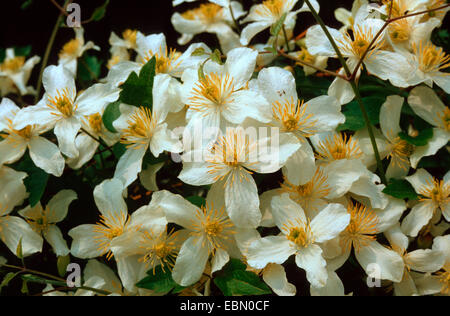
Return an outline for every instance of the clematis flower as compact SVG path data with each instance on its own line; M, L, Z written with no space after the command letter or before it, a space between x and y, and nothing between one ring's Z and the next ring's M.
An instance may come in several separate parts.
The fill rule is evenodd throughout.
M112 87L106 84L96 84L77 96L75 82L73 76L61 65L59 66L50 66L45 69L43 76L43 84L46 92L37 105L27 107L18 112L13 122L14 128L20 130L34 124L45 125L50 128L54 128L54 132L58 140L59 146L62 153L70 158L76 158L79 153L75 143L75 139L81 127L81 121L85 117L102 111L108 104L117 100L120 90Z
M365 57L363 64L370 73L384 80L389 80L394 86L401 87L407 87L410 85L409 80L414 70L406 58L401 54L389 51L383 49L384 43L385 31L377 40ZM367 18L369 19L355 21L353 29L353 37L348 34L343 34L336 29L328 28L344 58L347 58L346 62L351 72L354 70L375 36L383 26L384 22L378 19ZM332 57L336 57L336 53L319 24L308 29L306 37L306 43L308 50L311 54ZM336 97L343 104L350 102L354 97L354 93L348 81L337 77L330 87L328 94ZM391 70L395 68L395 73Z
M178 234L183 234L188 237L183 243L176 259L172 274L173 279L179 284L183 286L188 286L198 281L201 277L209 258L212 257L212 273L221 269L229 260L230 256L240 258L239 235L241 234L245 235L246 230L238 230L228 217L222 205L217 206L214 202L213 196L209 194L206 202L206 206L198 207L185 200L182 196L171 193L167 191L161 191L159 196L161 201L160 206L166 216L168 222L176 224L184 228Z
M314 152L306 139L316 134L332 131L346 120L341 111L341 107L336 99L330 96L323 96L315 98L307 102L301 101L298 96L294 77L289 71L276 67L264 68L261 72L260 71L256 84L251 87L265 98L271 106L272 110L272 120L270 124L278 128L281 134L287 134L295 136L300 147L298 151L291 157L287 161L283 169L283 173L290 182L296 185L300 185L305 184L311 180L314 175L316 170Z
M40 57L36 56L26 60L24 56L16 56L13 48L6 49L6 54L5 58L1 64L0 62L0 78L5 78L7 82L0 84L6 87L5 89L1 89L2 95L6 95L10 92L14 92L19 91L20 95L35 94L34 88L30 86L27 87L26 85L30 77L32 70L36 64L40 63ZM9 88L7 87L9 82Z
M113 124L116 129L121 132L121 142L127 146L127 150L118 162L114 178L119 179L123 182L125 187L129 186L137 177L142 168L142 162L145 154L149 150L154 157L158 157L162 153L166 151L177 153L182 152L182 145L178 138L172 131L168 129L165 120L169 112L177 112L181 110L183 106L179 101L177 94L172 90L174 79L167 75L157 75L154 80L153 93L153 109L142 107L136 107L123 104L120 107L121 115Z
M450 139L450 109L443 104L443 103L433 90L427 87L419 86L412 90L408 98L408 103L416 114L433 126L433 137L431 138L426 146L417 147L415 151L411 156L411 163L413 168L416 168L420 160L424 157L434 155L437 151L448 143Z
M327 278L326 262L322 255L321 243L335 238L346 228L350 221L350 217L345 208L339 204L330 204L318 213L318 215L311 221L306 217L302 208L296 203L289 198L288 194L284 194L280 197L273 197L272 204L273 216L277 226L281 231L280 236L272 236L263 238L251 244L248 250L247 258L249 265L255 268L263 268L270 263L283 264L291 255L295 255L296 264L306 271L308 281L315 287L322 287L326 284Z
M428 282L427 286L435 289L437 284L441 290L436 292L449 296L450 292L450 235L446 235L444 236L440 236L435 238L433 244L432 249L441 252L445 257L445 262L442 271L438 272L437 275L432 277L434 281L438 281L438 285L437 282L432 282L435 284L431 284Z
M402 233L399 223L384 233L391 245L393 250L397 252L402 257L404 264L404 271L402 281L394 283L394 293L398 296L410 296L420 294L416 286L415 281L418 277L418 272L425 273L432 273L436 272L442 268L445 262L445 254L435 249L419 249L414 251L408 252L409 241L407 236Z
M369 0L354 0L353 3L351 11L349 11L346 9L341 7L335 10L334 13L336 20L337 20L343 24L342 28L339 30L344 33L348 30L352 29L358 13L361 7L365 6L369 4Z
M291 30L295 24L296 15L301 12L309 12L309 8L305 3L299 10L293 11L293 10L298 1L296 0L264 0L261 4L257 4L252 7L249 14L242 22L250 22L243 30L241 36L241 44L245 46L249 44L252 38L264 30L269 28L280 20L281 17L286 14L284 25L291 25ZM310 0L311 3L317 12L320 10L320 6L316 0Z
M188 106L186 117L188 122L187 129L192 131L196 128L201 127L204 131L209 129L224 132L227 126L236 126L233 124L242 124L247 117L249 117L265 123L270 121L270 110L268 102L258 93L247 88L255 67L258 52L247 48L238 48L229 52L227 60L223 66L211 61L206 62L203 69L204 73L204 77L199 77L199 73L197 69L189 69L185 71L182 77L183 84L182 91L183 102ZM211 135L210 139L215 139L215 135Z
M10 250L13 254L17 254L18 247L21 242L23 256L25 257L35 253L41 251L43 242L42 238L34 231L26 221L19 217L9 215L16 206L22 204L24 200L28 195L23 180L28 174L16 171L6 166L0 166L0 239Z
M70 252L66 242L60 230L56 224L64 220L67 215L69 206L73 201L77 199L77 194L71 190L62 190L53 197L46 206L44 209L40 202L33 207L29 206L19 211L19 213L28 223L31 227L39 236L43 236L52 247L57 256L66 256Z
M211 190L224 197L226 212L236 226L242 228L257 228L261 219L261 213L259 209L259 200L256 183L251 175L253 171L259 173L273 173L280 169L299 147L298 141L293 135L285 134L279 135L279 140L274 144L275 138L267 137L259 140L253 139L241 128L229 128L225 135L220 137L213 146L209 148L186 152L183 156L183 169L179 176L183 182L193 185L203 185L212 184ZM199 157L201 161L196 161Z
M202 4L197 8L185 12L181 14L177 12L172 16L171 21L175 29L183 35L178 40L178 45L185 45L190 42L195 35L206 32L215 34L217 35L223 52L226 53L235 48L240 47L239 36L233 31L232 26L234 23L234 19L238 19L246 13L240 3L236 1L217 0L212 3Z
M372 264L376 264L380 274L379 278L383 280L390 280L394 282L399 282L403 279L404 263L402 258L398 253L383 246L377 240L376 235L387 230L396 224L399 220L406 208L405 202L402 200L390 198L388 206L382 210L369 208L362 204L349 202L347 206L347 210L351 218L348 227L339 235L338 244L330 244L326 246L325 252L335 252L340 250L340 254L328 260L329 265L336 269L346 262L350 255L353 248L357 260L369 276L371 274ZM331 247L335 249L328 249Z
M37 166L45 171L58 177L62 175L64 169L65 163L64 159L61 154L59 148L54 144L40 135L48 130L48 127L37 125L29 125L20 130L15 129L13 123L14 119L20 108L15 105L13 101L4 98L0 104L0 134L4 139L0 144L0 165L13 163L21 159L28 147L30 153L30 157Z
M399 137L399 133L402 131L400 127L400 120L402 107L404 102L404 98L397 96L389 96L384 104L382 105L380 113L380 124L382 135L377 135L377 142L382 158L386 157L386 156L390 158L390 162L386 172L386 176L388 179L393 178L403 178L407 175L411 165L410 158L415 155L416 147ZM358 132L355 137L358 141L362 150L366 155L371 157L369 164L369 166L373 166L375 163L373 150L367 130L363 130L362 132Z
M137 45L137 34L141 32L131 29L126 29L126 30L122 32L122 38L117 35L117 34L113 32L112 31L109 39L109 43L113 49L115 46L116 48L135 49L136 49Z
M328 57L315 55L311 55L307 49L306 47L301 47L301 50L290 54L292 56L300 60L316 67L318 67L322 69L327 69ZM302 63L296 63L297 66L301 66L303 69L306 76L308 76L316 73L318 70L309 66L301 64Z
M421 229L431 221L436 224L440 219L442 214L447 221L450 221L450 172L447 172L443 180L439 180L433 177L424 169L419 169L416 173L406 178L407 181L411 183L415 190L420 196L419 203L412 208L410 213L404 219L401 227L403 232L407 235L412 237L416 237Z
M80 27L81 28L74 28L75 35L76 37L65 44L61 50L59 56L58 65L62 65L75 77L77 73L78 59L83 55L85 51L92 49L96 50L100 50L100 48L90 41L87 43L85 43L84 36L84 29Z

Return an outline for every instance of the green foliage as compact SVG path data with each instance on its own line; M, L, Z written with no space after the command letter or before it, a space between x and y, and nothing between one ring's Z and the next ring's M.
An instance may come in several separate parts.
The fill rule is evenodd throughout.
M394 197L400 199L404 199L415 200L419 197L418 196L411 184L409 182L405 180L391 179L389 183L383 191L386 194Z
M105 128L111 132L116 133L117 133L117 130L113 127L113 122L120 117L121 113L120 112L120 106L121 102L120 101L116 101L116 102L111 103L107 106L105 110L102 118Z
M14 47L14 52L16 56L22 56L27 57L31 54L32 46L30 45L26 45L28 46ZM0 48L0 63L2 63L6 57L6 49L4 48Z
M20 274L20 272L12 273L14 272L11 272L7 273L0 284L0 293L3 288L8 286L8 285L16 276Z
M26 0L22 3L21 8L22 10L26 10L27 9L33 4L33 0Z
M26 172L29 176L23 180L26 187L28 193L30 194L29 199L30 206L33 207L40 201L45 191L49 177L49 175L43 170L35 166L28 154L26 154L22 160L18 163L15 169L19 171Z
M206 206L206 199L200 196L190 196L186 198L187 200L198 207Z
M161 266L159 266L154 269L148 271L147 276L136 284L137 287L154 291L157 293L165 294L170 292L177 293L185 288L182 287L175 282L172 277L171 272L167 270L165 271L162 270Z
M300 99L309 100L316 97L328 94L328 89L331 83L329 79L313 76L306 76L304 72L302 67L295 67L294 72L295 70L295 75L297 91Z
M346 119L345 123L338 126L337 130L342 131L346 130L355 131L363 129L366 125L364 119L361 109L357 101L355 100L344 106L342 112L345 115ZM375 125L379 123L380 110L382 105L386 100L377 96L375 97L366 97L362 99L368 114L371 124Z
M268 286L261 280L259 276L252 272L246 270L246 265L236 259L231 259L229 263L225 266L223 270L217 273L217 275L214 279L214 283L222 292L225 296L263 295L272 293Z
M139 76L135 72L131 73L125 82L122 86L122 90L120 94L120 99L123 103L139 107L142 106L152 109L153 100L153 96L152 94L154 79L156 72L156 58L154 57L144 65L141 70Z
M90 19L88 20L93 21L99 21L103 19L106 13L107 6L109 5L110 0L106 0L104 4L99 7L95 9Z
M78 64L78 77L81 81L86 82L90 82L94 81L98 79L101 73L101 68L103 61L99 60L96 56L91 56L85 53L83 57Z
M58 257L57 262L57 267L58 273L60 277L64 277L65 276L67 271L67 267L70 263L70 255L65 255L67 256L62 256Z
M409 143L415 146L423 146L427 145L429 141L433 136L433 130L432 128L428 128L419 132L419 135L415 137L412 137L405 133L406 132L401 132L399 133L399 137Z

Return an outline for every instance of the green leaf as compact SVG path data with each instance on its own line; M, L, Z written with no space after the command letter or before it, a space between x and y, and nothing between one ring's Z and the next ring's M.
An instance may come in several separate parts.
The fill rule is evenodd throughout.
M95 9L90 19L92 21L99 21L105 17L107 7L109 4L110 0L106 0L104 4L101 6Z
M186 198L186 199L193 204L199 207L205 206L206 204L206 199L202 197L198 196L190 196Z
M30 206L33 207L40 201L45 191L49 177L49 175L43 170L35 166L28 153L22 159L15 168L18 171L26 172L29 176L23 180L26 187L28 193L30 194L29 199Z
M277 37L282 29L283 26L287 16L287 13L284 13L277 22L271 26L270 31L271 35L275 37Z
M32 48L31 44L26 46L20 47L14 47L14 51L16 56L23 56L27 57L31 54Z
M16 251L16 255L19 259L23 259L23 253L22 238L20 238Z
M24 10L30 7L30 6L33 2L33 0L25 0L23 4L21 5L21 9Z
M156 72L156 59L154 56L150 61L145 64L141 70L139 76L135 72L131 73L125 82L122 86L122 90L120 94L120 100L124 103L131 105L138 106L138 107L143 106L151 109L153 100L152 95L153 85L154 79Z
M252 272L246 270L246 265L236 259L231 259L229 263L225 266L223 270L217 273L217 275L214 279L214 283L222 292L226 296L253 295L259 295L270 294L272 293L269 287L261 280L259 276Z
M306 76L302 67L295 67L294 70L295 74L297 91L301 99L305 100L309 100L316 97L328 94L328 90L331 83L329 79L319 77L311 76Z
M115 120L119 118L121 114L120 110L120 106L121 102L119 101L115 101L117 102L110 103L106 108L102 117L103 123L105 125L106 129L110 131L110 132L117 133L117 130L114 128L113 123Z
M364 118L358 102L355 100L344 106L342 113L346 116L346 122L338 126L337 130L342 131L346 130L355 131L362 129L366 126ZM385 98L375 97L367 97L362 99L368 115L370 122L374 125L378 124L379 120L381 105L385 102Z
M222 55L220 51L217 49L215 49L213 53L211 55L211 60L221 65L223 64L221 55Z
M137 287L155 291L157 293L168 293L174 289L179 290L179 286L173 279L170 271L163 271L160 265L154 269L147 271L148 276L143 279L136 284Z
M85 54L78 64L78 79L79 77L82 81L86 81L88 82L93 81L98 79L101 73L101 67L103 62L100 60L95 56L91 56L87 54Z
M400 199L404 199L415 200L419 197L418 196L411 184L409 182L405 180L391 179L389 183L383 191L386 194L394 197Z
M200 56L207 55L207 54L204 48L202 47L198 47L200 48L195 49L193 53L190 55L194 57Z
M14 272L11 272L7 273L0 284L0 292L1 294L1 290L5 287L8 286L8 285L16 276L20 274L20 272L12 273Z
M67 256L59 256L57 260L57 268L59 276L63 277L66 275L67 271L67 267L70 263L70 255L65 255Z
M415 137L412 137L405 133L406 132L401 132L399 133L399 137L409 143L415 146L423 146L427 145L429 141L433 136L433 128L429 128L418 132L420 133L419 134L419 135Z

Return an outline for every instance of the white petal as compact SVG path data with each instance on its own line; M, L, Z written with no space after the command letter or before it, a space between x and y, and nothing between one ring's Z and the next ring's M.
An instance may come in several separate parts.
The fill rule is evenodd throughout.
M308 142L304 142L300 148L287 160L285 165L282 170L283 170L283 175L287 177L288 181L295 185L303 185L311 181L316 172L315 156L312 148Z
M226 265L230 258L227 252L223 249L219 249L221 248L217 249L212 259L211 268L211 273L213 273L217 271L219 271Z
M441 252L436 250L426 249L419 249L408 253L405 259L409 265L412 270L426 273L427 272L431 273L435 272L439 270L444 266L445 262L445 255Z
M113 218L121 218L125 213L125 216L128 212L127 206L124 200L122 195L125 188L119 179L112 179L110 180L105 180L94 189L94 199L99 211L105 216Z
M62 190L55 195L48 203L46 208L48 211L47 216L48 220L52 223L57 223L63 221L67 215L68 210L69 206L73 201L77 199L77 193L71 190Z
M80 130L81 126L80 122L74 117L69 118L60 120L55 124L54 132L57 137L60 149L62 153L70 158L76 158L79 153L76 147L75 143L75 139L79 130Z
M433 205L425 202L421 202L412 208L410 212L405 218L402 223L401 227L403 232L407 235L412 237L416 237L421 229L428 224L433 216L434 210L435 209Z
M64 170L65 165L65 161L59 150L58 146L46 139L42 137L34 137L30 140L29 147L30 156L36 166L42 169L48 173L53 175L57 177L61 176Z
M275 223L281 231L285 234L289 233L286 229L285 225L293 224L302 223L306 226L307 220L304 211L300 205L293 201L289 198L289 194L285 193L280 196L274 196L271 201L271 205L272 215Z
M295 296L296 292L296 288L293 284L289 283L287 279L285 270L282 265L274 264L270 264L263 270L263 279L266 284L268 284L275 293L280 296Z
M382 106L380 112L380 123L381 129L385 137L391 141L398 137L398 135L401 131L400 124L400 120L402 105L403 107L404 98L397 96L389 96L386 101Z
M4 166L0 166L0 200L2 204L2 209L0 209L0 216L4 215L10 211L16 206L22 204L24 200L28 195L26 188L22 180L27 177L27 174L23 172L18 172L8 167Z
M283 236L271 236L263 238L256 241L251 244L248 250L247 259L248 264L252 267L258 269L263 269L268 263L282 264L292 255L295 253L295 248L291 246L291 243Z
M311 287L310 292L311 290L311 296L343 296L345 295L344 286L341 280L337 274L333 271L328 270L328 275L327 282L325 286L320 288L316 288L312 286Z
M311 229L314 235L315 242L321 243L332 239L336 237L347 227L350 222L350 215L347 210L343 205L339 204L332 203L327 206L322 210L318 214L311 222Z
M237 48L229 52L227 58L226 62L225 67L227 71L233 79L237 81L238 84L244 85L249 80L250 80L255 69L258 52L254 50L247 48L241 47L243 48Z
M44 233L44 237L49 243L52 247L54 252L55 252L56 256L64 256L68 255L70 251L65 240L64 239L60 229L55 225L51 225Z
M124 187L128 187L132 182L136 180L138 175L141 170L142 166L142 161L144 157L146 150L145 146L137 149L135 148L129 148L119 160L115 171L114 178L121 180L124 186Z
M328 276L326 267L327 263L322 256L322 249L318 245L312 244L307 247L303 248L297 252L296 257L296 262L297 266L305 270L307 279L313 287L320 288L325 286L327 282Z
M270 68L265 68L258 73L257 86L258 90L267 100L271 104L277 102L283 102L287 100L289 101L296 102L298 98L297 93L295 79L291 72L281 68L277 67L268 67Z
M11 252L16 255L18 247L20 240L22 243L22 253L24 257L31 255L42 250L43 240L41 236L34 232L28 223L21 218L13 216L8 216L6 217L0 218L0 240L4 242Z
M69 236L73 239L71 247L71 254L76 257L81 259L85 259L94 258L101 256L103 252L99 245L99 243L104 241L104 235L98 232L97 225L85 224L76 227L72 229L68 232Z

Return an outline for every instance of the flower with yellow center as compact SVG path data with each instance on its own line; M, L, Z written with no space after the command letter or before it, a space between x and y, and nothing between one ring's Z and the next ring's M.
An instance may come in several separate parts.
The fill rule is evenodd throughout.
M181 195L176 195L167 191L159 191L156 198L161 199L162 203L160 206L166 217L168 222L176 224L185 228L179 233L187 235L187 239L184 241L178 254L172 275L175 281L179 284L185 286L191 285L200 279L210 256L212 261L212 273L222 268L229 259L228 250L236 247L237 239L235 239L237 232L235 226L228 217L223 207L218 207L211 202L208 197L205 206L199 207L195 206L187 201Z
M441 271L438 272L436 276L431 277L439 281L440 285L440 293L446 295L450 295L450 235L447 235L435 237L433 244L432 249L441 253L444 257L444 264Z
M53 248L54 251L57 256L65 256L70 252L66 242L63 238L63 236L56 224L64 220L67 215L69 206L73 201L77 199L77 194L71 190L62 190L53 197L46 206L44 209L40 203L39 203L33 207L29 206L19 212L20 215L25 218L34 231L45 238Z
M432 11L425 14L421 17L421 22L426 22L430 20L435 18L441 21L443 20L446 15L447 11L448 13L448 8L444 8L446 9ZM444 6L448 3L447 2L446 0L429 0L426 5L426 10L431 10L439 8Z
M134 48L136 46L137 32L139 31L135 30L127 29L122 33L123 40L124 39L130 48Z
M316 149L317 151L317 159L328 162L345 159L351 160L358 159L362 156L362 152L357 141L353 139L353 137L343 133L328 136L322 141L320 141Z
M17 73L24 65L25 63L25 57L23 56L18 56L11 59L7 59L1 64L0 65L0 71L5 72Z
M443 180L438 180L430 175L425 169L419 169L414 175L405 178L410 182L419 196L420 196L419 203L413 207L411 211L402 223L402 230L409 236L416 237L420 230L433 219L433 224L439 221L441 213L448 222L450 219L450 171L445 175Z
M281 231L282 235L261 238L251 243L247 253L248 264L252 267L258 269L263 269L268 263L283 264L291 255L295 255L295 261L298 266L306 271L308 281L315 287L319 288L324 286L327 282L328 275L326 267L326 262L322 255L322 250L319 244L336 238L346 227L349 224L350 216L342 205L338 204L328 204L325 208L321 209L315 217L311 220L307 218L301 206L290 199L286 193L272 198L272 214L276 225Z
M29 125L17 130L13 122L20 109L11 100L4 98L0 104L3 110L0 116L0 134L3 138L3 141L0 141L0 164L10 164L15 162L22 158L28 148L29 149L30 157L36 165L48 173L59 177L63 172L65 162L57 146L45 138L39 136L48 130L48 127L37 125Z
M217 22L223 19L223 8L217 4L211 3L201 4L198 8L186 11L187 12L182 13L182 17L188 20L199 20L206 24L212 24Z

